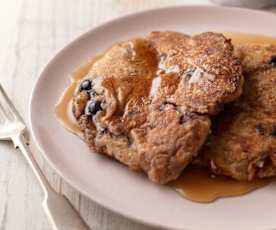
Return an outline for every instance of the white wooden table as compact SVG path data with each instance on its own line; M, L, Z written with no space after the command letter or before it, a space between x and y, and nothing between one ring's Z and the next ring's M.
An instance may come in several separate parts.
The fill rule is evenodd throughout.
M109 19L139 10L176 4L212 4L207 0L10 0L1 2L0 17L0 81L3 85L28 125L28 105L31 90L40 71L57 50L64 46L74 38L98 24ZM41 207L42 192L31 171L18 151L13 149L12 143L0 143L0 230L47 230L51 228ZM55 188L65 194L84 219L93 230L140 230L153 229L126 219L103 208L81 195L60 178L43 159L33 143L30 143L36 157L48 178Z

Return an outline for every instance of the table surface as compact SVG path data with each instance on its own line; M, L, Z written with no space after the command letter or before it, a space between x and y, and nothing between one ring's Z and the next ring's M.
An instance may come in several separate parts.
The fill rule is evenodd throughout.
M81 0L45 0L10 0L3 4L0 13L0 80L29 127L28 114L28 105L31 90L40 71L54 54L74 38L102 22L122 15L140 10L156 7L179 4L204 4L213 5L207 0ZM13 149L11 142L0 143L0 230L47 230L51 228L41 206L43 195L42 191L34 176L19 151ZM66 195L92 230L150 230L151 228L129 220L111 212L101 207L80 194L58 176L43 158L31 140L31 147L37 160L50 182L56 190Z

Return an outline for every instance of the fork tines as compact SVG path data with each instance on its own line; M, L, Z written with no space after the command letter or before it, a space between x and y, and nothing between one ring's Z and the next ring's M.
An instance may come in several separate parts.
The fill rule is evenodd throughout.
M4 90L1 84L0 85L0 121L3 122L6 120L19 120L23 122L23 120L21 117L13 104Z

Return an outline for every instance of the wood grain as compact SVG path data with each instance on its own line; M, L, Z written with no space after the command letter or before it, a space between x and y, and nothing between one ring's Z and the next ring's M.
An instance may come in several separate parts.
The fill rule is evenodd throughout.
M168 5L188 3L197 4L203 3L210 4L207 0L184 1L180 0L69 0L24 0L20 8L14 32L7 46L7 55L1 69L0 80L18 109L29 127L28 114L28 105L31 90L40 72L45 65L56 52L77 36L104 21L129 13L140 10ZM18 151L13 149L11 143L0 143L0 230L45 230L51 229L41 207L42 192L31 171ZM152 229L122 217L103 208L81 195L58 176L42 157L35 145L31 142L31 147L39 163L50 182L56 190L65 194L84 219L93 230L148 230Z

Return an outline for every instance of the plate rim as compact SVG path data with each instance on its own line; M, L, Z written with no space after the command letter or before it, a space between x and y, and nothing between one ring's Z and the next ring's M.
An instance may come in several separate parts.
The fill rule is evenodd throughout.
M37 90L42 78L51 66L64 52L90 35L90 33L95 32L103 27L109 26L110 24L118 22L123 21L128 18L135 17L142 15L146 13L152 13L160 11L173 10L179 8L189 8L192 10L196 8L207 9L225 10L239 12L244 12L257 14L259 17L264 16L268 16L272 17L276 20L276 15L269 11L263 11L255 9L251 9L238 7L232 7L212 5L196 4L177 4L175 5L171 5L160 7L156 7L125 14L121 16L117 16L113 18L104 21L90 28L84 32L79 35L75 36L61 48L56 50L54 53L48 60L41 68L35 81L32 88L28 105L28 109L29 131L34 143L43 157L47 162L63 180L64 180L71 186L80 193L85 196L98 205L114 213L132 221L142 224L146 226L152 227L160 229L175 230L189 230L186 228L173 228L170 226L146 220L135 216L126 212L117 209L102 200L92 196L87 192L77 186L70 176L67 175L60 170L53 161L51 161L47 154L43 149L43 145L39 139L36 134L38 132L35 127L34 122L35 111L33 110L35 101L35 95L37 94Z

